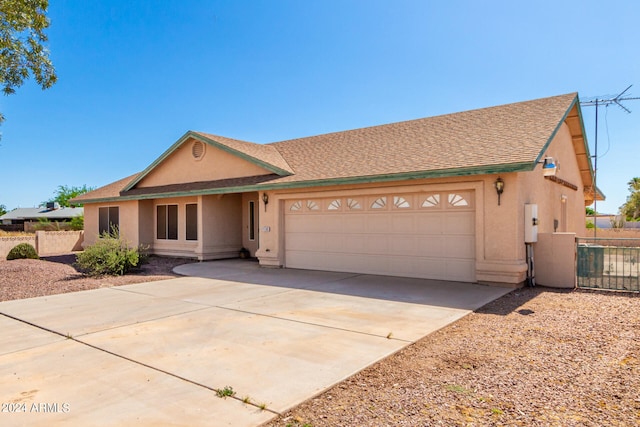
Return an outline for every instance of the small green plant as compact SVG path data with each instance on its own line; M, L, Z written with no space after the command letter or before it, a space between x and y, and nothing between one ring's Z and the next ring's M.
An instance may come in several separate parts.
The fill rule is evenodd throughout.
M133 248L121 239L117 229L113 229L111 233L104 233L96 243L88 247L81 253L77 255L75 265L82 271L91 276L122 275L146 262L147 257L143 247Z
M77 231L85 229L84 228L84 217L85 216L81 215L72 218L69 224L69 227L73 230Z
M492 414L497 415L502 415L504 412L501 410L497 408L494 408L490 411L492 411Z
M393 335L392 332L389 332L386 337L387 339L391 339Z
M218 397L223 398L229 397L233 397L236 393L231 386L225 386L224 388L220 389L216 389L216 393Z
M250 404L251 402L251 400L249 396L245 396L244 398L243 396L242 402L246 404Z
M9 251L6 258L7 260L24 259L40 259L35 249L31 244L25 243L20 243Z
M260 409L261 410L265 410L267 407L266 403L262 403L258 406Z
M458 385L452 385L450 384L445 387L446 390L451 391L458 393L464 394L468 394L472 392L471 390L465 388L465 387Z

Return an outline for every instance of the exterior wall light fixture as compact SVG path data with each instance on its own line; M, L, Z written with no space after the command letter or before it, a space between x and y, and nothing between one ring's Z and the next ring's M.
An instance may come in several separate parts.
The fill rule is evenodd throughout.
M495 182L494 184L498 197L498 205L500 205L501 195L503 193L504 189L504 181L499 177L498 177Z
M559 168L559 162L555 161L553 157L545 157L543 161L542 160L543 166L542 165L543 176L555 176L558 168Z
M262 200L264 204L265 213L267 210L267 206L269 202L269 198L266 192L262 194Z

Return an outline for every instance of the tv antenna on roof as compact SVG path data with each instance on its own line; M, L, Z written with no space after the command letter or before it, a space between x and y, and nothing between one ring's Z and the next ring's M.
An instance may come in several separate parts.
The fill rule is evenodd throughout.
M629 109L621 103L622 101L639 100L640 97L624 96L627 91L633 86L629 85L627 88L617 95L608 95L600 97L599 96L587 98L583 101L579 101L581 106L596 106L595 119L595 152L593 157L594 159L594 180L592 189L594 194L594 238L596 237L597 229L597 188L596 184L597 172L598 148L598 112L599 106L608 106L612 104L616 105L626 112L631 114L631 110Z

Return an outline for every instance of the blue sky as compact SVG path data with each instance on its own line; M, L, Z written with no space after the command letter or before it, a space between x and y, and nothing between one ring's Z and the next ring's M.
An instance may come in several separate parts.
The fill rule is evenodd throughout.
M262 143L442 114L574 92L582 98L616 94L631 84L630 96L640 96L640 1L416 1L338 0L306 1L94 0L55 0L50 3L49 49L60 81L44 92L31 80L14 95L0 98L0 109L5 116L0 144L1 187L0 203L12 208L33 206L53 196L58 185L101 186L144 169L189 129ZM630 115L614 106L600 109L599 155L598 166L598 185L608 197L597 205L600 212L616 212L628 194L626 183L639 174L640 101L629 101ZM582 108L592 153L594 138L594 107Z

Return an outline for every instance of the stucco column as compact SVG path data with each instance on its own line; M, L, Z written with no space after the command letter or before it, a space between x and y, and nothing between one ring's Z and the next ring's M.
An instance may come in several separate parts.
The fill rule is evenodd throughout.
M274 193L270 192L262 193L259 193L259 205L260 212L259 217L259 247L256 252L256 256L259 260L261 266L278 268L283 266L280 250L281 233L283 233L280 220L281 214L280 212L282 203ZM266 194L268 202L265 204L264 194Z

